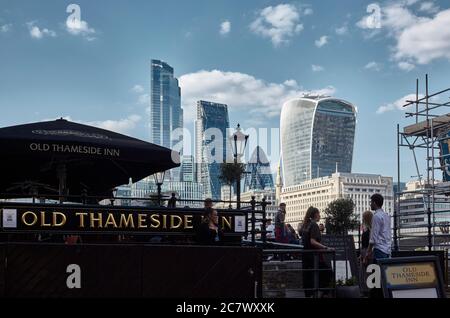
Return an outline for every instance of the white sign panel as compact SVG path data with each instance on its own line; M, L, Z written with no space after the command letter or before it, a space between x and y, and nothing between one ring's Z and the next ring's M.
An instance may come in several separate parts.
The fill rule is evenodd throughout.
M245 216L235 216L235 232L245 232L246 227L245 226Z
M2 214L2 220L3 228L17 228L17 210L15 209L3 209Z

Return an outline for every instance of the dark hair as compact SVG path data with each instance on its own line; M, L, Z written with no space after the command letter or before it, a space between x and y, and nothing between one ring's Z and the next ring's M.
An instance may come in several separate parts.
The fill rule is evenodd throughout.
M383 206L384 200L383 196L381 194L377 193L371 196L371 200L380 208Z
M321 212L318 210L320 209L310 206L307 210L303 221L302 228L303 229L307 228L316 214Z
M213 208L207 207L209 208L206 208L203 214L204 219L205 218L209 218L209 217L213 211Z

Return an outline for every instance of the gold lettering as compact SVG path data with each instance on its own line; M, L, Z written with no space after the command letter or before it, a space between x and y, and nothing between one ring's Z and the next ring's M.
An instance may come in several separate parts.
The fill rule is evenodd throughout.
M45 223L45 212L43 211L40 212L41 218L41 226L44 227L49 227L52 225L49 223Z
M21 219L22 219L22 223L26 225L27 226L33 226L37 223L38 219L38 217L34 212L28 211L24 213L23 212ZM33 219L32 222L28 222L26 221L26 217L27 215L31 215Z
M170 220L170 229L176 229L180 228L183 222L183 220L180 216L176 215L171 215ZM178 221L178 224L175 225L175 221L174 223L175 217Z
M88 215L88 213L86 213L78 212L74 214L77 216L79 216L79 226L82 228L86 227L85 226L84 220L84 216Z
M53 226L56 227L60 227L66 224L67 219L65 214L64 214L60 212L54 212L53 215ZM59 223L57 216L59 216L61 217L61 221Z
M167 215L163 215L162 218L163 216L163 224L162 228L165 229L167 229Z
M193 221L193 216L191 215L184 215L184 229L192 229L193 227L192 223Z
M161 225L161 223L159 219L159 215L157 214L152 214L150 218L151 219L151 223L150 227L153 228L159 228Z
M124 225L125 228L131 227L132 228L136 227L134 225L134 220L132 216L132 214L128 214L126 217L125 214L121 214L120 219L119 226L121 229Z
M90 226L91 228L95 228L95 222L98 222L98 228L102 228L102 215L101 213L97 213L98 217L99 218L95 218L94 215L96 213L90 213Z
M230 231L231 229L232 218L231 216L229 217L222 216L222 229L225 229L225 223Z
M138 214L138 228L145 228L146 226L145 221L146 223L146 218L145 220L146 214Z
M112 213L108 213L108 215L107 219L105 223L105 228L109 227L108 226L108 225L112 225L114 229L118 227L114 218L114 215Z

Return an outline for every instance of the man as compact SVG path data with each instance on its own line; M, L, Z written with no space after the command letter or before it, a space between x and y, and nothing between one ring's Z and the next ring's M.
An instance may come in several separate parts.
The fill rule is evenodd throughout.
M284 203L280 203L278 212L277 213L275 217L275 238L276 242L283 243L287 243L287 237L285 234L285 222L286 208L286 204Z
M377 263L378 259L389 258L391 253L391 220L389 214L385 212L382 208L384 202L384 198L381 194L375 193L371 198L371 210L375 211L373 217L372 221L372 225L368 249L365 261L366 265L372 258L374 263Z
M266 223L266 236L267 240L271 240L270 241L274 240L275 236L275 227L272 223L272 219L268 219Z

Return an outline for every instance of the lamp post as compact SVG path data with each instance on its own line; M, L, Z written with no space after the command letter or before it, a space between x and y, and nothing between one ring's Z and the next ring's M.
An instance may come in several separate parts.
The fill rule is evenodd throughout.
M165 171L161 171L163 172L158 172L153 175L154 177L155 183L157 184L158 200L158 206L161 206L161 187L164 181L165 173Z
M243 134L239 124L238 123L235 133L231 136L231 140L234 157L234 163L237 165L239 161L240 157L242 157L244 153L247 143L249 136L250 135L247 135ZM241 174L237 175L236 186L237 208L239 210L241 206L240 203L240 194L241 178Z

